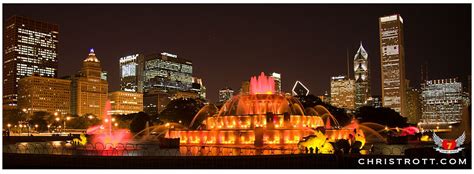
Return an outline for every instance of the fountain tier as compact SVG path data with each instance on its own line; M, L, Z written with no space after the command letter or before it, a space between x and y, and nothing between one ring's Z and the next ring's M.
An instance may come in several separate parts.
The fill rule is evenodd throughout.
M272 77L266 77L263 73L258 77L252 77L250 81L250 93L234 96L223 105L218 114L206 117L200 126L200 130L192 130L188 131L178 130L170 130L166 137L173 138L180 138L180 144L185 145L253 145L258 147L270 145L297 145L303 137L314 134L316 128L326 127L323 119L319 116L305 114L302 104L298 100L291 96L287 96L274 91L274 82ZM328 127L325 134L329 139L347 139L352 130L347 129L339 130L332 129Z

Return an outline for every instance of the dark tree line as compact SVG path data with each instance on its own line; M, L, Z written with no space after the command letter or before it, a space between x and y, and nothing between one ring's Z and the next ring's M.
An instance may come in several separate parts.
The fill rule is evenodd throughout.
M403 117L397 112L390 108L380 107L382 108L375 108L371 106L363 106L356 110L354 114L355 118L361 123L368 122L372 122L391 127L404 127L408 126L407 122L407 118ZM341 125L345 125L349 123L353 116L348 114L346 109L340 108L335 107L328 103L323 102L320 98L311 94L307 96L296 96L305 108L309 107L313 107L319 105L323 106L328 109L334 117L338 120Z

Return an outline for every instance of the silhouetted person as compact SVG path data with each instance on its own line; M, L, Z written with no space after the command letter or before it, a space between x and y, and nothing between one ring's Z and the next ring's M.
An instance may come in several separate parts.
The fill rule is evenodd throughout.
M309 148L310 154L313 154L314 150L314 148L312 147Z
M360 148L362 145L363 144L359 141L355 141L357 142L354 142L351 148L351 153L354 154L360 154Z
M307 146L306 148L305 146L305 154L308 154L308 150L309 151Z

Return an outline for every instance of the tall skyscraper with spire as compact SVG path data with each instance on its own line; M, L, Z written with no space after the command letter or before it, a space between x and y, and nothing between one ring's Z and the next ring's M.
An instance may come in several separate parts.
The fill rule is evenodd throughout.
M364 105L365 105L366 101L370 96L370 86L369 71L368 54L364 48L361 42L356 54L355 53L354 59L354 63L355 95L355 107L358 108Z
M403 18L398 14L378 18L379 20L380 44L381 63L382 97L383 106L391 108L405 116L406 114L406 101L405 62L404 44L403 23Z

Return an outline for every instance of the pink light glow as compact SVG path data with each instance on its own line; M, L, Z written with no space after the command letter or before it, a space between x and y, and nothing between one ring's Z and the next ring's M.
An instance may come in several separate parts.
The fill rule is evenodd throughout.
M402 134L401 132L400 136L413 135L419 132L419 129L418 128L413 126L410 126L402 129Z
M261 76L256 77L256 76L251 77L250 84L250 94L274 94L275 92L275 83L273 77L267 77L262 71L260 75Z
M93 144L97 143L101 143L105 145L110 144L113 146L111 147L116 147L117 144L121 143L125 143L129 140L131 139L131 135L129 131L130 130L122 129L116 129L112 130L112 125L110 113L109 115L108 112L111 108L111 105L109 100L107 100L105 107L103 116L102 120L102 124L89 127L87 130L87 134L93 135L92 136L91 140ZM110 145L105 147L110 148Z

